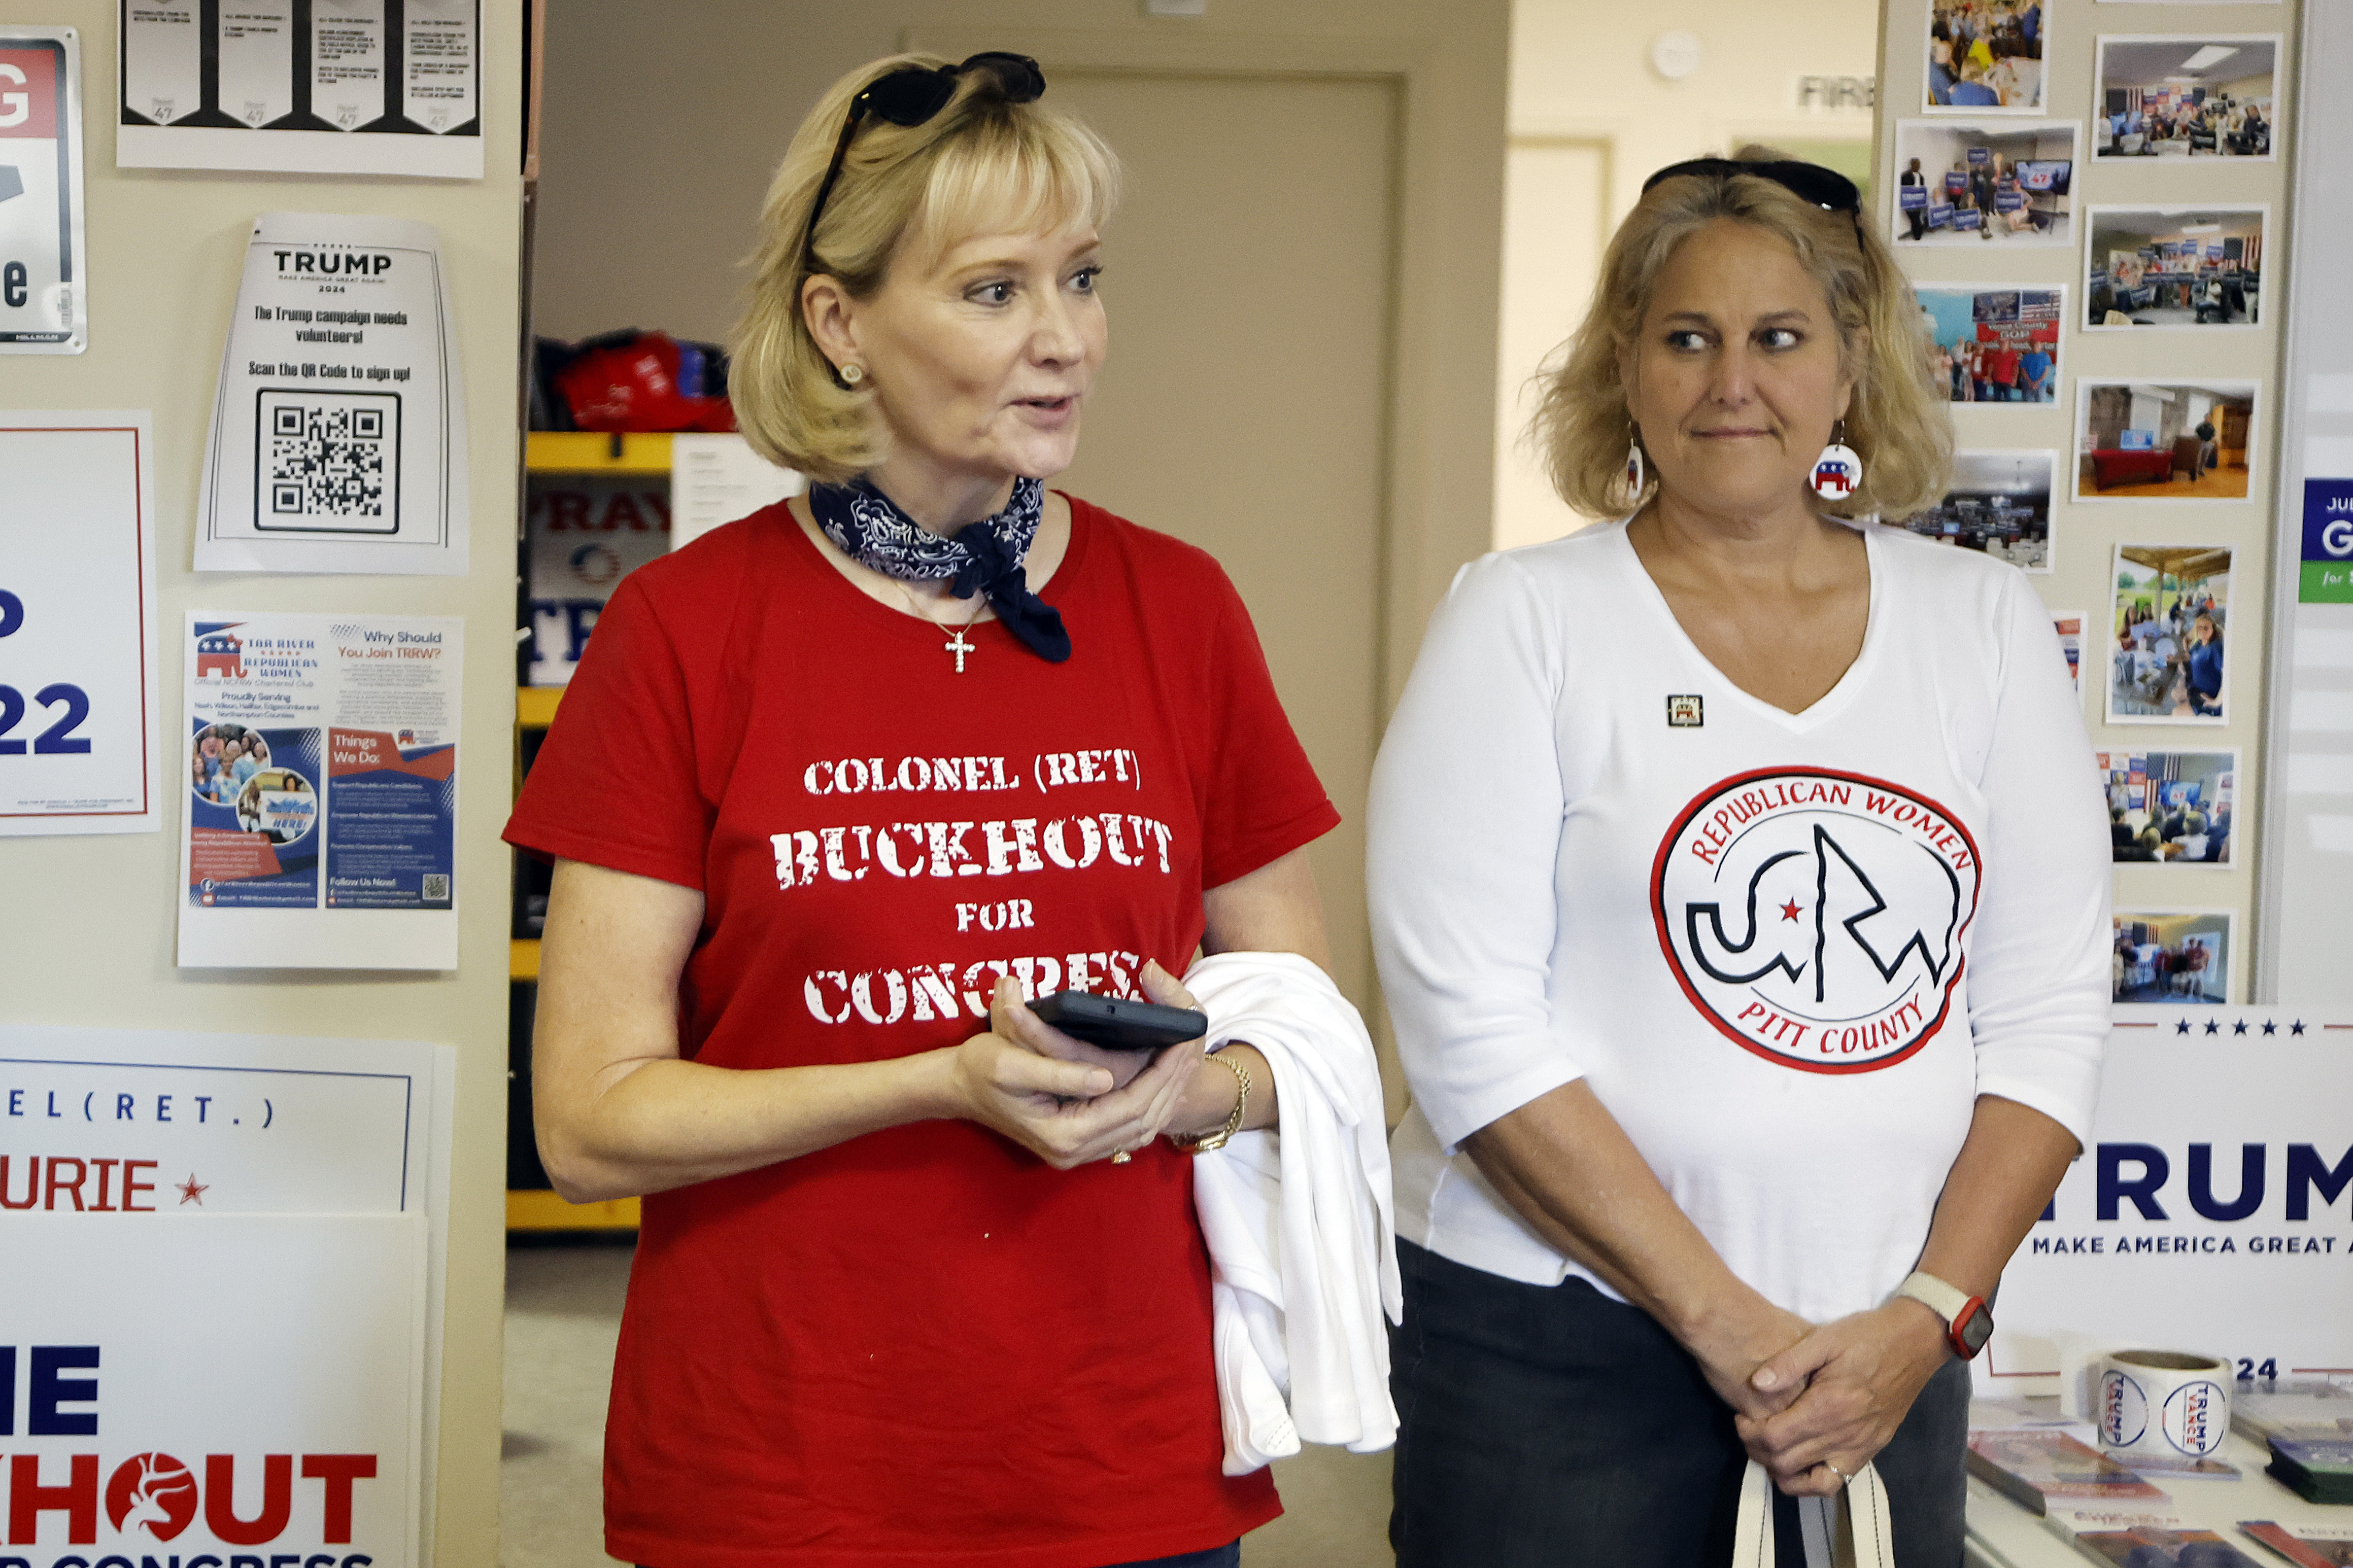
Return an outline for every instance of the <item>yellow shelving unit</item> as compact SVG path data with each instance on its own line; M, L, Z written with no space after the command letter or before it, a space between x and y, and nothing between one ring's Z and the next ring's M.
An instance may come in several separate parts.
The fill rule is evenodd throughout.
M534 432L526 433L525 464L527 471L538 473L669 474L672 465L672 437L666 433Z
M507 1229L536 1231L574 1230L634 1230L639 1226L640 1201L634 1197L573 1205L552 1190L510 1191L506 1194Z
M517 690L517 725L523 729L544 729L551 723L558 707L563 691L561 687L541 688L522 687Z

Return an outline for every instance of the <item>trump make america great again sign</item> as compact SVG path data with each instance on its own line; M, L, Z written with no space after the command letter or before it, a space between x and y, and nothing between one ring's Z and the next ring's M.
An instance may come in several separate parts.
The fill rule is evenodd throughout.
M1995 1334L1976 1367L1981 1386L2012 1394L2060 1392L2060 1374L2100 1349L2152 1347L2229 1358L2238 1377L2353 1377L2353 1008L2117 1005L2090 1142L2003 1274Z

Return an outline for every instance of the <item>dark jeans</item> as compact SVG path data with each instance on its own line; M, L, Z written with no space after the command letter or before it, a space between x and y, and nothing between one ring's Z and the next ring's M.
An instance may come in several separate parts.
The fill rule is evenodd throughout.
M1579 1279L1545 1289L1455 1263L1400 1239L1406 1320L1392 1334L1392 1389L1402 1426L1395 1453L1391 1533L1399 1568L1714 1568L1729 1563L1745 1455L1727 1408L1710 1389L1696 1362L1643 1311L1607 1298ZM1875 1465L1889 1493L1897 1559L1903 1568L1957 1568L1962 1559L1968 1372L1957 1359L1934 1376ZM1777 1559L1787 1568L1804 1563L1794 1500L1775 1494Z
M1240 1561L1240 1542L1236 1542L1225 1546L1203 1552L1122 1565L1117 1568L1239 1568Z

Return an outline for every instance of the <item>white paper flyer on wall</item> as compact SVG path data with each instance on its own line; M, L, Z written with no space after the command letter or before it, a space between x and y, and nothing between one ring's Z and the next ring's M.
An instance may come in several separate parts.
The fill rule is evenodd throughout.
M257 219L227 337L203 468L194 566L200 571L461 574L467 570L469 523L465 413L451 310L432 226L394 218L272 213Z
M194 611L186 618L184 741L165 761L185 793L178 963L185 966L453 970L457 961L456 841L463 623L453 617Z
M195 0L120 0L116 161L119 167L193 168L479 179L483 176L480 0L253 0L220 8Z

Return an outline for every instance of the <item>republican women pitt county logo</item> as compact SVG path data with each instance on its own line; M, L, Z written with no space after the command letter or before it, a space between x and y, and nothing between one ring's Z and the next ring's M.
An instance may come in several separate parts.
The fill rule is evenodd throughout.
M1764 1058L1803 1070L1844 1073L1884 1068L1921 1047L1945 1022L1963 967L1965 934L1977 908L1979 853L1965 826L1935 801L1877 778L1794 767L1744 773L1707 787L1684 808L1660 845L1652 873L1652 907L1661 946L1684 994L1721 1033Z

